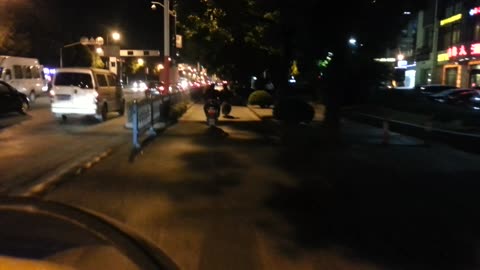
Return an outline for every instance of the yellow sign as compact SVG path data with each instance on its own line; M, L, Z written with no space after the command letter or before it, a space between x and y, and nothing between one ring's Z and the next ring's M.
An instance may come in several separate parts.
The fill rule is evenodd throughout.
M441 53L437 55L437 60L438 62L442 62L449 61L449 57L447 53Z
M440 25L443 26L454 22L462 19L462 14L458 14L453 16L440 21Z

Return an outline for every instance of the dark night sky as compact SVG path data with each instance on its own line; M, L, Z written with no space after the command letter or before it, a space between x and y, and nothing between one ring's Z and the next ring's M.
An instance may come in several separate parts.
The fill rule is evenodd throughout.
M146 49L163 49L163 19L162 8L155 11L150 10L150 0L85 0L77 1L55 0L0 0L0 3L6 3L15 12L34 14L34 16L14 16L23 22L23 30L31 33L34 44L31 55L37 57L43 62L50 64L56 62L58 49L61 45L78 41L81 36L95 37L104 36L112 30L119 30L122 34L121 48ZM297 0L291 8L298 8L301 3L314 2L318 9L318 17L314 11L315 18L312 23L318 23L318 27L310 25L306 28L316 29L323 26L338 27L342 22L350 26L361 25L355 21L354 17L366 18L370 14L355 14L356 10L346 7L357 5L369 5L373 0L357 0L351 3L344 1L329 1ZM386 9L394 8L399 9L399 4L406 7L414 3L419 3L419 1L409 0L377 0ZM330 18L326 23L321 21L321 17ZM198 0L184 0L179 2L180 6L185 1L200 1ZM331 26L332 18L337 24ZM32 18L27 20L22 18Z
M120 0L116 1L94 0L71 1L59 0L0 0L0 4L5 2L13 14L17 24L18 31L30 33L33 43L31 56L37 57L44 63L48 65L58 64L58 50L62 45L79 41L81 36L94 37L101 36L106 38L107 33L117 29L122 35L121 48L144 49L163 49L163 17L162 8L152 12L150 0Z
M82 0L80 5L72 1L50 0L57 3L56 19L62 26L62 32L75 41L81 36L104 36L111 30L118 29L123 35L122 45L129 47L157 47L161 44L162 38L163 18L161 9L153 12L150 8L150 1L138 0L103 1L87 0Z

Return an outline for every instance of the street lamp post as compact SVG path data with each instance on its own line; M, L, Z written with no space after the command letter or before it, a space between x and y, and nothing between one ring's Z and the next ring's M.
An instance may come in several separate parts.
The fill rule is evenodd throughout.
M114 39L112 40L116 42L117 42L121 39L121 35L120 33L115 31L116 32L113 32L109 34L107 34L107 41L106 45L109 45L110 43L110 38Z
M163 79L166 89L169 89L170 83L170 63L171 59L170 54L170 15L174 15L176 23L176 16L175 12L170 10L170 0L163 0L163 4L157 1L151 1L152 6L150 7L155 11L158 5L164 8L164 60Z

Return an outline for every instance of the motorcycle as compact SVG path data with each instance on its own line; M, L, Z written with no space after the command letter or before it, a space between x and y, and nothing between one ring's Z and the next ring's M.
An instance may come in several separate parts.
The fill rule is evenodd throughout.
M211 127L216 126L218 120L219 114L219 108L218 101L216 100L208 100L206 104L205 105L205 111L207 119L207 125Z

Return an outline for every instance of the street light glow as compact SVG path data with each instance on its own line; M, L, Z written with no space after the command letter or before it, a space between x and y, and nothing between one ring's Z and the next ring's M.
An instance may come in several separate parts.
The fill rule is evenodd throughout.
M140 58L137 60L138 65L143 66L145 62L144 63L144 59Z
M157 70L160 70L164 69L164 65L162 64L158 64L157 66Z
M152 4L151 7L152 10L156 10L157 8L158 7L154 4Z
M96 49L96 53L100 55L103 55L104 52L102 48L101 47L97 47Z
M349 42L350 45L354 45L354 47L357 43L357 40L355 38L351 38L350 37Z
M112 35L112 39L116 41L120 40L121 38L121 36L119 32L113 32Z

